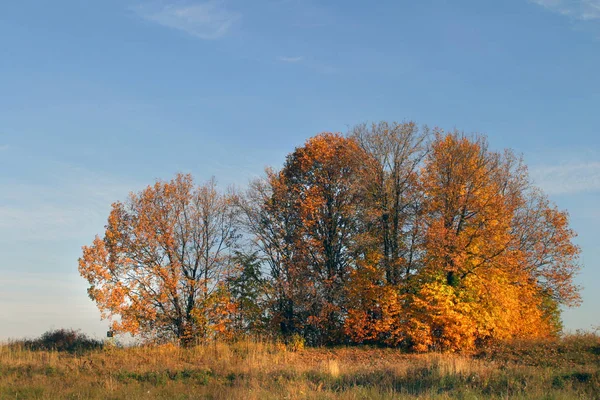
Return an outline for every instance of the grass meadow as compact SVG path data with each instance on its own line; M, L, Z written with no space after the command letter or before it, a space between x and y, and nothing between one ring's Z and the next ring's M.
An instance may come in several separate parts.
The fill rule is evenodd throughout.
M490 348L475 354L408 354L396 349L363 347L306 348L274 342L248 340L231 343L213 343L186 348L170 345L125 347L106 345L101 349L72 352L32 350L19 341L3 344L0 348L0 399L131 399L146 398L169 399L407 399L419 398L506 399L600 399L600 336L593 334L568 335L556 341L518 342Z

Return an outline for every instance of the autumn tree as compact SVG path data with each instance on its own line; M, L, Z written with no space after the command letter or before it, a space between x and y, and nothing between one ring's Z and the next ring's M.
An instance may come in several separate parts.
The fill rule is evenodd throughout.
M257 207L247 209L249 225L256 236L256 243L266 256L270 267L275 299L274 319L279 321L283 334L301 333L312 343L334 343L343 339L342 328L345 316L346 286L354 261L353 249L359 221L356 217L356 207L360 203L354 182L363 164L362 150L353 139L345 138L339 134L323 133L312 138L288 156L282 170L277 172L269 171L265 183L255 183L250 195Z
M298 210L302 223L301 233L306 251L307 282L312 288L311 311L308 322L315 331L315 342L340 342L345 317L346 287L354 261L354 241L359 229L359 221L356 214L361 195L354 184L363 166L362 151L354 140L345 138L340 135L325 133L309 139L303 147L298 148L288 158L282 172L283 181L288 190L295 194L294 205Z
M569 227L566 213L558 211L530 181L523 161L508 150L501 153L490 151L484 136L469 137L457 132L447 134L436 128L433 142L426 148L423 135L418 134L414 124L380 124L369 127L364 125L356 127L351 134L365 151L365 178L356 182L362 194L359 216L367 229L361 233L362 252L358 254L348 285L348 299L345 332L352 341L401 345L420 351L435 349L449 350L466 349L494 340L504 340L516 337L530 338L555 335L560 329L559 305L577 305L579 292L572 280L579 267L577 262L579 249L572 241L575 235Z
M419 129L415 122L393 123L382 122L368 126L364 124L356 126L350 133L350 137L354 139L364 151L364 168L360 177L356 182L363 193L362 200L362 217L369 226L366 240L376 247L387 284L395 285L408 278L414 270L418 261L418 244L420 237L418 221L421 204L419 189L417 184L420 165L426 153L428 132L427 128Z
M580 301L578 286L574 283L580 250L573 242L576 233L569 227L568 214L557 209L530 181L525 163L510 151L496 152L489 149L485 137L417 128L414 123L383 123L356 126L347 137L327 132L313 137L289 154L281 170L269 169L243 192L225 195L217 192L214 181L196 187L190 175L178 175L170 182L160 181L112 207L104 237L83 248L78 270L90 282L89 294L116 331L190 343L194 339L255 333L291 337L302 335L309 344L369 343L402 347L418 351L471 349L493 341L554 336L561 330L560 306L576 306Z
M520 205L514 216L512 232L513 242L511 243L513 251L518 252L522 257L521 266L539 286L548 298L557 303L567 306L577 306L581 303L580 289L574 282L574 277L580 271L580 266L577 262L581 249L572 242L577 234L569 227L568 215L567 211L561 211L538 189L534 187L528 187L524 201Z
M508 151L501 153L489 151L484 137L469 138L457 132L450 134L438 132L419 176L424 195L424 267L416 277L418 285L408 307L407 336L415 348L465 349L485 341L518 337L538 337L548 335L555 330L548 316L548 300L573 304L578 295L572 279L578 269L577 258L579 250L572 242L573 232L568 228L566 216L538 197L532 188L521 160Z
M414 122L392 123L382 122L368 126L364 123L352 129L349 136L355 140L363 150L363 169L354 184L361 193L357 216L361 221L362 229L359 242L359 255L348 286L348 317L345 322L345 330L353 342L361 342L397 344L391 331L397 331L402 324L402 300L408 287L408 280L420 266L423 235L420 219L422 200L418 179L420 165L427 149L428 128L419 129Z
M113 203L103 239L97 236L92 245L83 247L83 254L79 261L79 272L90 284L88 291L90 298L95 301L103 316L112 320L113 331L161 339L175 338L184 344L198 338L205 338L225 331L232 305L224 283L230 264L230 250L235 247L237 236L235 209L229 196L218 193L214 179L201 186L196 186L191 176L179 174L169 182L159 181L137 193L132 193L127 201Z
M281 173L267 169L265 178L253 180L248 189L237 197L237 206L241 210L242 224L250 240L249 248L260 254L259 259L264 266L261 270L266 274L264 285L266 300L265 304L269 329L286 337L304 332L304 327L308 317L307 301L310 297L309 288L305 283L307 270L305 266L306 259L305 254L306 248L303 244L301 231L302 222L294 201L295 194L285 186Z

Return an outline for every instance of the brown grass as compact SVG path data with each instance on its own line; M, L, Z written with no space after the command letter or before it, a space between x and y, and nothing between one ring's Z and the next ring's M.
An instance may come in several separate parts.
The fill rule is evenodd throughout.
M294 351L279 343L244 341L230 344L217 343L185 349L170 345L123 348L108 347L81 355L48 351L31 351L14 344L0 346L0 399L125 399L148 398L181 399L203 398L224 399L338 399L457 398L546 398L551 399L600 398L600 339L594 335L580 335L553 342L517 343L491 349L477 355L437 354L406 354L397 350L360 347L338 348L310 348Z

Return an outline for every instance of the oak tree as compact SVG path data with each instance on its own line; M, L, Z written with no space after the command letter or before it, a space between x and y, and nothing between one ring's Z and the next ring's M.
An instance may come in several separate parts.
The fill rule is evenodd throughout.
M228 273L230 250L235 247L237 235L235 210L229 196L218 193L214 179L201 186L195 185L191 176L179 174L169 182L158 181L138 193L132 193L127 201L113 203L103 239L97 236L91 246L83 246L83 254L79 261L79 272L90 284L88 291L90 298L95 301L103 316L112 320L112 329L119 333L128 333L156 339L176 339L185 344L195 339L209 337L226 331L232 304L223 281Z
M273 291L274 318L285 335L298 333L304 336L312 343L335 343L343 339L347 283L354 263L354 242L360 221L356 216L360 193L356 188L355 182L363 165L363 151L353 139L345 138L341 134L323 133L312 138L289 155L281 171L268 171L266 181L254 183L249 196L254 202L255 208L246 203L247 219L258 246L265 255L270 266Z
M572 242L574 234L568 227L566 216L540 198L532 187L522 161L509 151L499 153L488 150L486 138L476 136L471 139L458 132L447 134L439 131L433 143L420 175L424 196L424 267L417 276L417 286L407 308L409 319L407 327L416 327L408 335L415 348L465 349L490 340L502 340L517 337L543 337L556 332L551 313L553 301L574 304L579 293L572 280L579 267L577 262L579 250Z

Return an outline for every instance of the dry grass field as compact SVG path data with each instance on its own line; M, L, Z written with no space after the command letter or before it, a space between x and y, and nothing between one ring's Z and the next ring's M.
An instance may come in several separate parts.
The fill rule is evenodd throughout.
M251 341L232 343L216 343L184 349L171 345L122 348L111 346L78 354L63 352L26 350L17 341L0 346L0 399L126 399L149 398L174 399L352 399L449 398L479 399L484 398L543 398L547 399L600 398L600 337L590 334L569 336L555 342L515 343L476 354L408 354L392 349L361 347L315 348L291 348L282 344Z

